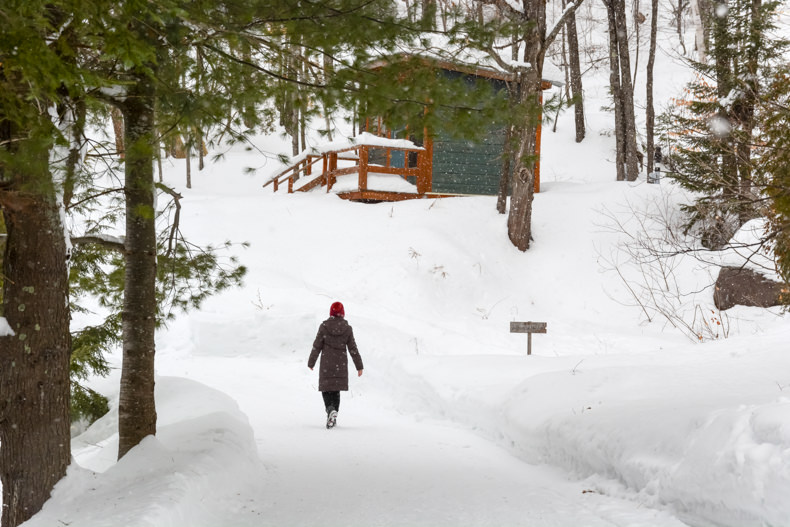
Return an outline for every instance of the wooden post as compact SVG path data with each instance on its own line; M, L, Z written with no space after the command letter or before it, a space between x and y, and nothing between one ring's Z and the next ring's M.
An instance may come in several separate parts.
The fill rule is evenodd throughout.
M334 175L330 175L337 169L337 152L330 152L328 158L327 186L327 192L331 192L330 191L335 181Z
M424 194L432 190L432 172L433 150L433 144L432 140L428 135L427 130L424 131L423 150L418 153L418 165L417 188L418 194Z
M367 145L361 145L359 151L359 177L358 179L359 191L363 191L367 190L368 161L369 156L368 154L369 150Z

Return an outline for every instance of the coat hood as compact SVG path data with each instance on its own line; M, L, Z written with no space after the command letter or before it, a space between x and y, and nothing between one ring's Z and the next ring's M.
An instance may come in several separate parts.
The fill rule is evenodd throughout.
M337 336L344 334L348 330L349 326L348 322L344 318L340 317L331 317L325 321L325 324L327 331L330 335Z

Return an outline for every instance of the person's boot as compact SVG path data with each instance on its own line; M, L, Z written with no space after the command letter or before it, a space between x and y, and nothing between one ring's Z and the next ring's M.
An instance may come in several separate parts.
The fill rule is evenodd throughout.
M335 407L329 407L328 410L328 415L326 424L326 428L329 429L333 428L335 426L337 418L337 411L333 408Z

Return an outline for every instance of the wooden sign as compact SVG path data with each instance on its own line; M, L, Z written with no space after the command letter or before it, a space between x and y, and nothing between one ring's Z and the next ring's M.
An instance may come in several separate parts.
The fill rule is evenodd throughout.
M532 333L547 333L547 322L536 322L528 321L524 322L510 321L510 333L528 333L528 355L531 355L531 339Z
M547 333L547 322L522 322L510 321L510 333Z

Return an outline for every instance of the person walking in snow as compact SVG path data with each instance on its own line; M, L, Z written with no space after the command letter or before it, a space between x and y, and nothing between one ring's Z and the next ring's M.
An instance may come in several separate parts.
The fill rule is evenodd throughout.
M359 377L363 372L363 364L353 334L352 328L344 318L344 308L341 302L334 302L330 308L330 317L320 324L308 361L308 366L312 371L320 355L319 382L318 390L322 393L327 415L326 427L329 429L335 427L340 404L340 391L347 391L349 382L348 377L348 364L347 351L351 356Z

